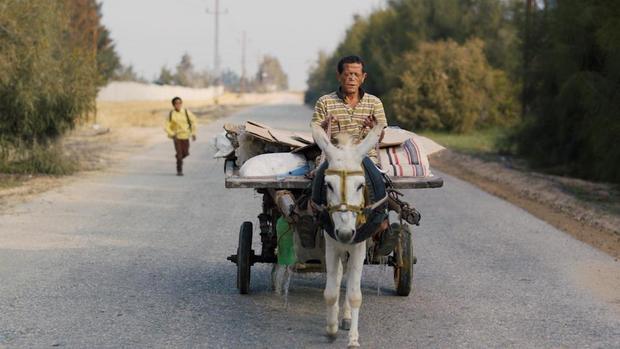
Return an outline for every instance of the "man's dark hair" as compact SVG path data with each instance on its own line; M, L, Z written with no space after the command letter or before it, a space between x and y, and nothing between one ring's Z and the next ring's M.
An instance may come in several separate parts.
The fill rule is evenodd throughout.
M347 56L340 59L337 66L338 73L340 74L343 72L344 68L344 64L348 64L357 63L362 65L362 72L365 72L364 67L364 62L361 57L354 55L350 55L352 56Z
M172 100L172 105L174 105L177 100L180 100L182 103L182 99L179 97L174 97Z

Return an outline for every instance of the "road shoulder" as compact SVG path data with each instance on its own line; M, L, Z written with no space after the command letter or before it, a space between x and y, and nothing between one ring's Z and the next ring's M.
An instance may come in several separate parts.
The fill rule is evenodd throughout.
M616 259L620 258L620 212L619 193L612 185L595 183L574 179L537 173L516 168L508 161L503 162L485 159L449 150L446 150L432 156L431 163L434 168L469 182L486 191L524 209L530 213L579 240L603 251Z

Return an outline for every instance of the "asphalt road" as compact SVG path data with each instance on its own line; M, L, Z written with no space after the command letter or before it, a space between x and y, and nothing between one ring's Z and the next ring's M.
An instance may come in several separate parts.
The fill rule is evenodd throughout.
M235 287L235 266L225 258L236 250L239 227L243 220L257 221L261 198L250 190L226 190L223 184L223 163L212 159L213 150L206 143L225 122L241 122L249 118L279 127L304 128L310 117L310 109L296 105L276 105L253 108L199 130L199 142L192 144L184 177L175 177L172 144L162 135L162 142L148 148L113 169L97 175L89 175L0 214L0 347L19 348L159 348L163 347L254 348L343 348L347 344L345 331L331 344L324 335L323 274L293 276L288 309L282 298L269 291L269 266L259 264L252 269L252 295L239 295ZM413 294L405 299L394 295L390 271L377 266L365 266L362 284L364 298L360 314L360 342L365 348L620 348L620 290L612 288L620 274L619 262L565 234L516 207L453 177L445 175L445 188L411 191L407 196L423 213L422 225L414 231L415 252L418 257Z

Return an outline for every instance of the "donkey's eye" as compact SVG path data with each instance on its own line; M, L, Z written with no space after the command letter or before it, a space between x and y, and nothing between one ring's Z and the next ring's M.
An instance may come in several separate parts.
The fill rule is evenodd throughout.
M357 188L356 190L359 191L364 187L364 184L360 184Z
M326 184L326 185L329 190L332 191L333 191L333 188L331 184L329 183Z

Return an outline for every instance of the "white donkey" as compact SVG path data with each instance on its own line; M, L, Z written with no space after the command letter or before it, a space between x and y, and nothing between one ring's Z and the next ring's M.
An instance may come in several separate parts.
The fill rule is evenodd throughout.
M325 172L325 177L327 209L333 221L335 239L325 234L325 259L327 278L324 296L327 308L327 324L326 329L328 336L336 336L338 329L339 297L343 268L343 262L347 260L346 300L345 298L342 325L343 329L349 329L348 347L359 347L359 337L358 328L359 310L362 302L361 279L363 265L366 254L366 241L354 243L358 216L365 207L364 190L366 183L362 166L362 160L369 150L373 148L379 140L382 129L380 126L372 129L367 136L360 144L354 145L349 141L337 147L332 144L325 131L319 127L313 127L313 136L316 143L324 153L328 162L328 167Z

